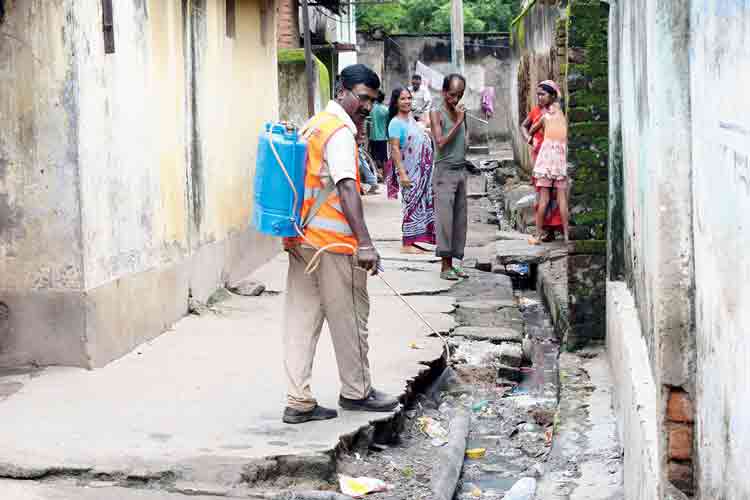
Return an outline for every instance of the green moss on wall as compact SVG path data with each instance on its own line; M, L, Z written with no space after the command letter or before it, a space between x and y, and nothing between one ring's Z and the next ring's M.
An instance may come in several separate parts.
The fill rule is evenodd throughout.
M318 68L319 90L323 104L331 98L330 92L331 84L330 73L324 63L313 54L313 59ZM278 65L295 64L305 65L305 55L303 47L296 49L279 49L278 54Z
M606 240L575 240L573 244L574 253L585 254L606 255L607 244Z
M315 60L318 67L319 84L320 88L321 98L321 102L325 105L331 98L331 82L330 73L328 69L322 61L321 61L315 56Z
M305 60L304 49L279 49L278 54L278 64L291 64L300 63L304 64Z
M575 140L581 138L587 139L594 137L603 137L608 138L608 123L594 122L583 122L579 123L570 123L569 128L569 140Z

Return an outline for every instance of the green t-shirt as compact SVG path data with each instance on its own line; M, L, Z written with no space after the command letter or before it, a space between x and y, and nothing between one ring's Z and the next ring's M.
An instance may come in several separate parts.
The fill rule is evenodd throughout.
M370 114L371 120L370 139L374 141L387 141L387 133L386 124L388 119L389 109L385 105L378 103L374 105Z

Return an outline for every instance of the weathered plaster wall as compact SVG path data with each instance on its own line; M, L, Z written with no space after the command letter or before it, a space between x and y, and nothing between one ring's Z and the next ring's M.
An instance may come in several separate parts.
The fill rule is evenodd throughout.
M612 25L619 33L610 50L619 58L613 83L620 98L614 113L621 130L622 161L612 161L612 170L622 169L622 185L614 184L610 219L621 218L624 224L619 234L612 235L609 242L620 245L625 278L635 302L661 405L651 417L663 431L660 446L666 480L701 499L717 498L736 499L750 497L750 481L744 473L746 448L750 441L750 407L746 404L750 379L747 362L750 345L745 336L748 312L750 266L746 250L749 240L742 216L750 206L750 126L748 101L734 98L732 90L750 84L744 63L750 54L750 4L725 0L695 0L691 1L617 2ZM680 394L682 389L694 408L684 419L663 406L668 395ZM689 436L688 458L675 447L671 437L676 428Z
M559 83L563 80L560 66L558 62L558 49L557 45L558 23L565 15L564 9L554 2L538 0L522 12L512 27L511 60L510 68L512 84L509 89L510 112L507 116L510 136L515 158L524 169L530 173L532 168L528 147L521 137L520 126L530 111L536 104L536 83L546 79L553 79Z
M642 333L637 309L632 295L624 282L609 281L607 285L606 295L607 333L606 345L616 392L613 403L618 423L617 428L624 455L624 476L625 500L654 500L667 498L660 494L663 464L660 452L660 428L655 417L661 405L659 394L655 385L655 379L649 362L648 351Z
M373 40L367 33L358 33L358 60L378 71L382 66L381 72L386 100L390 99L390 92L396 87L410 84L418 60L444 75L455 71L451 64L450 34L402 35L389 35L380 40ZM471 114L483 118L480 105L480 91L485 86L495 87L495 113L489 123L489 134L494 139L507 139L509 133L507 116L510 108L509 95L510 54L507 35L498 33L491 34L465 34L465 47L466 75L469 89L463 100ZM472 136L478 142L484 142L487 128L479 122L470 119L469 124ZM434 103L440 101L440 90L430 88Z
M278 68L279 76L279 118L284 121L288 121L300 127L310 118L308 109L307 94L307 84L303 49L289 49L280 51ZM315 113L321 111L330 99L330 76L326 67L322 62L313 56L316 60L313 72L313 78L315 90Z
M83 287L84 278L83 245L81 237L81 218L78 129L79 78L76 57L77 45L74 25L65 25L65 18L76 19L73 2L37 0L7 4L0 36L0 166L0 300L8 306L0 341L0 358L7 364L21 363L37 356L40 344L57 352L62 362L76 364L84 362L82 331L82 301L73 298ZM38 344L28 345L25 337L35 330L39 332Z
M750 447L750 339L747 332L750 321L750 236L746 217L750 208L750 100L736 97L738 88L742 94L750 82L750 4L746 1L713 0L695 0L690 3L690 79L680 80L681 85L691 85L692 184L694 216L692 229L695 253L695 319L697 355L695 384L697 400L696 443L698 454L697 480L701 499L717 498L735 500L750 497L750 478L747 473L747 451Z
M40 287L20 273L4 276L3 289L15 288L23 297L11 308L12 338L2 344L4 363L24 362L101 365L160 332L186 312L189 295L204 301L219 285L248 273L276 251L276 244L249 229L256 138L263 122L278 116L277 78L257 78L257 73L276 75L275 11L271 0L237 1L235 38L227 37L223 0L162 0L114 2L115 53L103 53L101 2L94 0L15 3L7 11L23 42L0 46L0 76L18 81L8 99L0 98L9 124L27 117L35 134L3 137L3 151L17 151L8 163L15 170L0 181L13 186L13 216L37 231L8 231L0 247L4 253L17 253L26 266L43 269L54 281ZM57 290L62 276L66 282L68 304L51 312L42 310L40 290ZM68 183L43 181L31 191L19 189L18 181L65 171ZM79 340L59 349L55 341L69 336ZM26 243L41 252L18 253Z
M362 32L357 32L357 57L359 62L371 68L381 77L384 75L385 61L385 41L381 38L375 39Z

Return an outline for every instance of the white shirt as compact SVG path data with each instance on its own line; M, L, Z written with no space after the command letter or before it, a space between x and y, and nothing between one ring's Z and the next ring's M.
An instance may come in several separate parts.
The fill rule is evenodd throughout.
M418 115L429 112L431 104L431 96L426 84L421 84L419 90L414 91L412 86L411 88L412 96L412 110Z
M336 101L329 101L326 107L325 111L336 116L344 122L345 126L335 132L329 139L324 151L324 164L321 172L321 176L325 177L326 171L330 175L336 185L343 179L357 179L355 151L357 150L356 141L357 128L348 113Z

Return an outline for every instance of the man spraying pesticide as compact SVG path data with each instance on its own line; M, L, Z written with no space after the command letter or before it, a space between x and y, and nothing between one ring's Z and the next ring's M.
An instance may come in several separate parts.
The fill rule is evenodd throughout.
M398 400L373 388L368 359L368 319L370 306L366 279L381 270L380 257L374 246L365 221L361 198L355 123L363 121L371 110L380 85L379 77L365 65L357 64L343 69L334 99L302 128L301 133L306 141L306 150L297 139L296 130L279 125L267 125L267 138L261 137L256 175L256 208L253 222L260 232L286 237L284 242L289 258L284 335L285 361L288 389L283 421L290 424L335 418L338 411L319 406L311 390L312 366L324 319L328 323L338 365L341 387L339 405L342 409L357 411L388 412L398 407Z
M285 238L284 245L289 254L289 263L284 331L285 368L287 377L287 406L282 417L285 423L294 424L337 417L337 411L319 406L311 390L312 366L324 319L328 323L338 365L341 384L339 404L343 409L363 411L392 411L398 404L398 400L373 388L368 359L368 332L369 298L367 290L367 275L377 273L380 257L374 246L365 221L360 193L356 121L362 121L370 112L380 86L379 77L366 66L359 64L344 68L334 99L305 125L301 132L308 142L304 163L304 185L301 193L294 192L294 204L302 197L301 224L294 224L297 236ZM290 236L282 227L277 221L275 233ZM256 218L256 227L263 231L264 223L258 220L262 207Z

